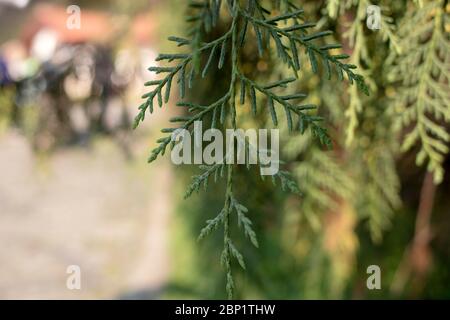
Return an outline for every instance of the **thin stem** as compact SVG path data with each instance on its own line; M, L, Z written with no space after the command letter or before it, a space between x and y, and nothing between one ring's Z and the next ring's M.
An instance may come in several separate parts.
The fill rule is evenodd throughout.
M228 165L227 182L227 187L225 203L223 220L224 226L224 242L225 264L225 268L227 280L227 284L226 286L228 295L228 299L233 299L234 287L231 266L231 254L229 246L230 240L229 222L230 218L231 208L231 202L233 195L233 165Z
M228 165L227 188L225 202L223 224L224 222L224 242L225 264L227 284L226 286L229 300L233 298L234 288L231 266L230 237L229 223L231 210L231 203L233 196L233 165ZM231 54L232 64L232 69L229 93L230 95L231 119L233 128L236 128L235 92L235 83L239 72L238 69L238 50L237 37L238 27L237 27L239 16L239 6L238 1L235 0L233 10L233 19L231 28L232 32L232 50Z

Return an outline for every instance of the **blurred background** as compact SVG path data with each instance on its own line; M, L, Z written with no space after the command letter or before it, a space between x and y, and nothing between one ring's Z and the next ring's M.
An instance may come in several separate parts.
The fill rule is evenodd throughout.
M0 0L0 299L106 299L225 298L225 280L219 262L222 237L218 233L202 243L195 241L204 222L216 214L223 203L223 188L220 184L187 200L183 200L184 190L196 168L174 167L167 156L149 165L145 162L162 128L176 111L172 104L157 110L136 131L131 128L145 89L144 83L155 78L147 69L155 64L157 53L178 50L164 40L170 35L185 35L185 0L79 1ZM385 131L377 129L375 122L390 126L385 102L394 89L382 76L382 63L389 50L383 38L367 33L368 56L378 51L371 74L376 93L370 100L363 101L364 108L352 147L344 147L344 111L354 93L340 83L323 81L306 71L299 85L332 121L331 133L336 145L333 151L325 151L312 143L310 136L289 136L283 141L284 155L304 194L301 198L286 194L244 170L239 172L237 192L248 208L260 241L260 249L255 249L243 239L238 243L247 260L247 271L236 270L237 298L292 299L450 298L450 182L448 169L440 186L434 185L429 174L414 164L414 153L399 155L398 146ZM323 28L338 31L337 40L348 44L343 48L352 53L353 44L339 35L352 32L352 24L365 24L350 14L358 5L347 7L341 16L330 13L332 1L297 1ZM242 61L244 70L266 78L287 72L271 64L272 57L257 58L256 48L250 48ZM228 85L221 72L217 71L194 87L191 98L200 101ZM368 290L366 286L369 265L379 265L382 272L382 290ZM81 269L82 290L68 290L66 268L77 264ZM81 7L81 29L67 29L66 24L70 4ZM392 17L401 17L406 1L400 1L391 8ZM262 117L253 121L260 126L266 124L268 118ZM449 168L448 158L443 167Z
M173 181L171 170L163 161L152 167L146 164L147 153L160 124L169 115L158 113L136 132L130 129L146 82L153 78L147 68L155 63L159 43L166 31L161 31L160 24L169 17L171 9L161 1L79 1L0 1L0 61L1 69L0 156L1 160L0 205L0 298L117 298L148 289L160 298L159 290L169 281L169 217L173 209L170 193ZM82 290L69 291L66 287L68 265L79 265L82 273ZM81 8L81 28L69 30L65 22L73 12L65 10L74 3Z

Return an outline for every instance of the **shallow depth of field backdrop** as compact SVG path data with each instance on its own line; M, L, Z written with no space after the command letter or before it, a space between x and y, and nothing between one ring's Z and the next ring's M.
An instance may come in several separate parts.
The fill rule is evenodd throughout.
M149 115L136 130L131 129L147 82L159 77L148 71L158 54L185 50L166 40L169 35L186 36L186 18L193 12L183 0L24 1L0 0L0 298L105 299L225 298L225 276L219 260L224 236L218 231L198 243L197 238L206 221L215 217L223 206L224 182L210 183L207 189L182 200L192 176L200 172L195 166L173 166L169 154L148 165L146 159L172 116L184 116L176 105L178 90L174 89L169 104ZM281 158L298 183L302 196L292 195L243 168L235 171L235 195L245 203L260 246L256 249L233 224L233 240L245 258L246 271L233 261L235 298L296 299L450 298L450 109L450 25L448 1L291 0L304 9L305 22L316 22L315 30L333 30L333 34L321 40L323 45L339 42L350 63L356 65L371 90L368 97L335 75L329 80L322 64L316 75L311 71L306 54L301 52L303 66L294 87L308 94L305 103L316 104L332 140L332 148L326 149L308 134L289 133L284 119L280 115ZM245 54L240 58L241 68L255 79L277 80L290 72L278 60L275 49L259 58L255 33L251 30ZM188 98L204 104L230 85L223 69L212 68L205 79L197 80ZM252 118L249 102L237 108L245 127L271 126L271 116L265 106ZM373 264L381 268L381 290L367 289L367 268ZM367 8L373 4L381 8L380 29L372 30L367 27ZM66 26L69 5L81 7L81 29L71 29ZM67 288L68 266L80 266L81 290ZM225 32L230 22L223 18L205 39L214 40ZM259 1L269 8L284 1ZM257 105L266 106L268 101L258 96Z

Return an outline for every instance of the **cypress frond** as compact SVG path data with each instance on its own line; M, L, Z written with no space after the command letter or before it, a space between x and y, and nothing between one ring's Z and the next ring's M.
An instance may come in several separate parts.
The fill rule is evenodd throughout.
M226 128L230 126L236 129L237 119L235 102L238 95L240 104L244 104L248 93L250 100L250 113L254 116L258 113L270 117L275 127L279 125L276 107L282 107L286 118L285 124L291 132L298 131L301 135L309 130L310 134L322 144L331 147L331 141L326 128L322 127L323 119L310 113L317 106L310 104L297 104L297 101L305 99L306 95L302 93L286 93L282 91L295 82L301 69L300 48L305 49L313 71L318 74L321 61L325 65L331 77L332 66L342 79L345 72L351 84L355 82L358 89L368 95L368 88L362 76L356 73L354 65L343 62L348 56L341 54L331 55L328 50L340 48L340 45L317 45L323 38L332 35L330 31L309 32L316 23L304 21L304 11L289 0L276 1L271 10L263 6L260 0L249 0L244 7L239 0L227 0L225 5L229 13L229 29L221 36L209 42L204 41L205 36L213 30L227 10L221 10L223 5L221 0L192 0L187 3L193 13L186 19L190 26L187 38L177 37L169 37L169 41L174 42L186 52L160 54L156 60L168 65L149 67L150 71L161 75L161 79L150 81L145 84L153 89L142 96L145 101L139 108L139 112L135 119L135 127L145 119L146 111L152 113L155 97L161 107L169 102L174 78L176 76L181 98L186 96L186 87L192 90L198 77L207 77L210 70L215 66L223 72L229 74L230 82L229 90L214 102L204 105L183 101L176 105L187 109L188 116L174 117L169 121L178 127L162 129L163 134L171 134L179 129L191 130L194 122L206 118L211 120L211 127L217 127L218 120ZM185 194L186 198L203 188L207 189L209 182L213 176L216 183L219 177L226 178L226 192L224 198L224 207L216 217L207 221L205 227L201 230L199 239L203 239L212 232L223 226L224 246L220 260L226 272L226 290L229 298L232 298L235 286L232 274L232 262L233 258L245 269L244 258L231 239L230 227L231 213L236 211L238 226L243 228L244 234L254 246L258 247L258 242L246 207L236 201L233 191L234 165L224 164L217 164L210 166L200 166L201 173L193 178ZM260 84L245 74L241 68L240 61L246 43L253 42L261 59L270 55L272 39L279 59L293 71L295 77L286 77L271 83ZM280 171L272 178L285 190L300 195L300 190L293 176L288 171ZM164 154L171 141L171 135L158 139L158 145L152 152L149 158L149 163ZM268 105L268 110L258 112L259 97L264 97ZM225 70L225 60L230 66L229 70ZM276 15L272 14L276 10L281 10Z
M434 174L434 179L437 184L442 181L444 172L442 166L445 155L449 153L450 135L447 128L450 123L450 97L448 86L450 79L450 43L448 35L445 30L445 21L448 17L444 10L445 1L437 1L426 4L421 10L412 11L405 17L405 22L399 32L403 39L401 46L404 50L397 58L397 65L393 67L390 74L392 80L401 85L394 99L399 113L397 117L397 129L401 130L413 123L413 128L407 133L403 141L402 150L407 151L417 144L421 145L417 157L417 165L424 165L427 161L427 169ZM423 29L422 33L410 32L413 25L428 25L430 28ZM419 64L413 67L410 64L415 62Z

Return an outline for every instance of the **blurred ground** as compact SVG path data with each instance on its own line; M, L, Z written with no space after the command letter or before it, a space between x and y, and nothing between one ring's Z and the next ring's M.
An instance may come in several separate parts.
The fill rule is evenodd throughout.
M163 287L168 276L169 266L167 247L167 224L171 209L168 189L171 185L171 172L164 161L160 161L151 166L146 165L143 150L148 151L148 140L141 146L136 161L128 161L118 146L112 140L96 139L89 149L81 148L60 149L46 159L39 159L31 150L26 140L18 132L13 131L0 136L0 253L0 298L41 299L51 298L72 299L135 297L145 288L147 298L157 298L159 290ZM70 265L80 265L82 289L71 291L66 288L66 268Z

